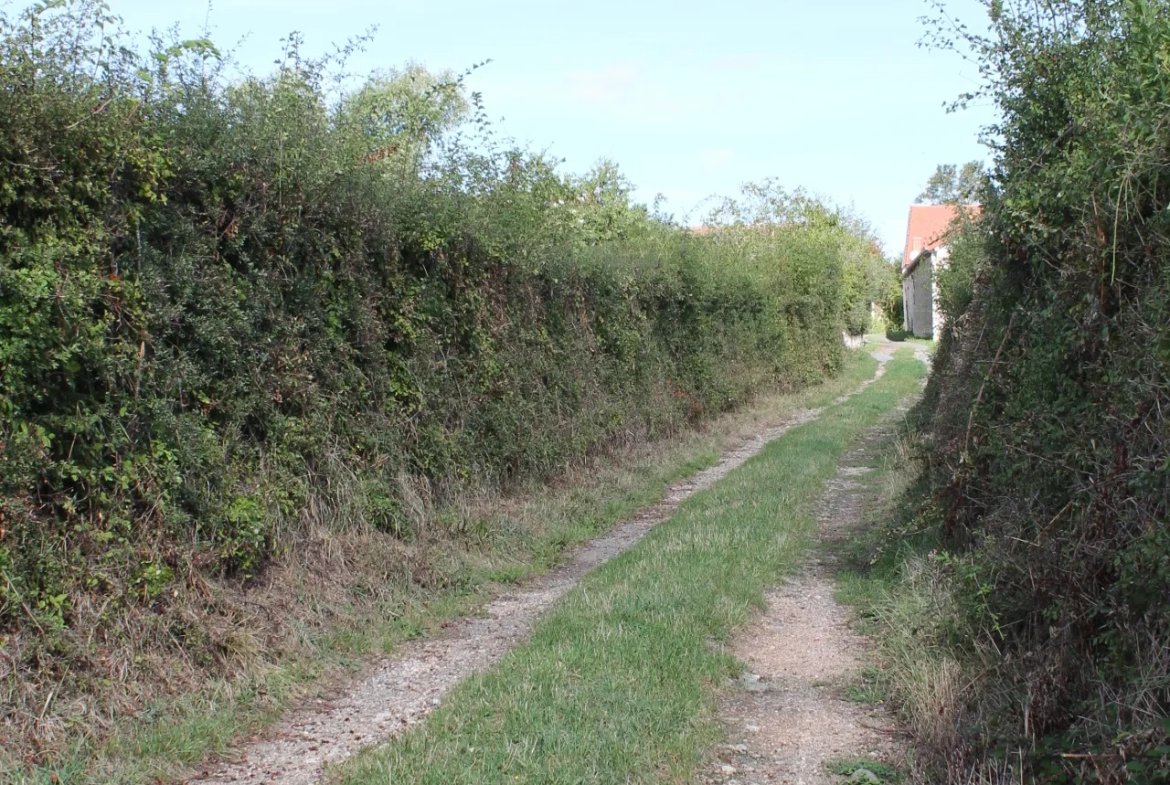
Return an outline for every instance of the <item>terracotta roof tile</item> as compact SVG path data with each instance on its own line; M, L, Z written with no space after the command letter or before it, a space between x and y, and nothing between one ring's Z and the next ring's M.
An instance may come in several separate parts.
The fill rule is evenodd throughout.
M945 205L911 205L903 261L903 270L910 266L915 251L933 250L941 244L951 223L957 215L959 209L957 205L943 204ZM969 205L964 208L973 214L978 214L979 205Z

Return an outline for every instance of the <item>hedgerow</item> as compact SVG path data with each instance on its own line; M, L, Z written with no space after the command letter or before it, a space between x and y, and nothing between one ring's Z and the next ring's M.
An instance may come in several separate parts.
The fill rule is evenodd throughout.
M737 405L762 388L799 386L832 373L842 360L841 329L872 298L863 282L879 259L862 224L803 195L763 188L767 209L750 217L733 201L716 232L693 234L631 202L628 184L608 162L583 177L563 175L547 157L496 141L477 95L466 93L459 75L429 73L417 66L379 74L354 89L334 87L335 61L306 59L295 36L279 69L271 77L233 76L210 40L154 42L144 56L100 5L84 2L39 6L0 25L0 651L13 698L0 711L7 738L44 732L30 706L49 697L100 692L111 665L103 648L128 612L153 614L164 646L212 669L220 655L197 616L176 610L211 579L257 580L271 562L296 550L306 530L370 527L408 541L418 533L403 489L423 482L437 496L555 476L575 460L617 442L669 433Z
M1170 535L1166 526L1170 494L1170 375L1170 282L1167 261L1170 220L1170 138L1165 109L1170 83L1166 62L1170 7L1145 0L1061 0L1040 5L988 2L992 32L988 37L947 27L970 46L1003 119L987 132L997 156L980 226L965 233L958 263L939 284L947 322L926 401L932 432L930 462L937 521L973 635L966 642L970 671L954 749L934 750L955 782L984 777L1051 782L1165 782L1170 772Z

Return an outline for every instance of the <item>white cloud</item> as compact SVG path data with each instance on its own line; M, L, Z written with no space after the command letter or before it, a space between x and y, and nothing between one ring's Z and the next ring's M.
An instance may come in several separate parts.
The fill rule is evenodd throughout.
M735 160L735 155L733 151L723 148L702 151L699 156L701 164L709 171L719 171L727 168Z
M579 101L586 104L619 104L629 97L639 78L639 72L635 66L627 64L619 64L597 71L571 73L568 77L571 94Z

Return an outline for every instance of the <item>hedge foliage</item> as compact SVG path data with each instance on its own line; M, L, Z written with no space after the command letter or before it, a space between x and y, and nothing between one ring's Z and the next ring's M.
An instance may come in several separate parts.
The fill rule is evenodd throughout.
M500 143L459 76L430 74L417 66L376 75L355 90L332 87L336 62L304 58L293 36L284 62L271 77L230 76L211 41L155 42L143 56L97 4L50 4L0 24L0 634L49 635L77 627L79 606L103 608L102 624L127 603L163 610L191 572L249 577L295 544L305 526L370 527L412 538L401 478L423 479L440 493L549 477L581 457L615 442L670 432L738 404L762 388L807 384L839 367L843 318L863 308L877 256L864 226L815 200L766 187L728 204L723 228L703 234L686 231L630 202L628 184L610 163L582 177L563 175L546 157ZM75 667L93 653L65 633L53 645Z
M1170 89L1170 6L1151 0L1057 0L1042 4L988 2L992 31L988 38L959 30L983 70L986 94L998 102L1003 120L987 134L997 151L992 186L984 197L983 226L965 233L939 298L948 321L927 400L933 431L931 466L946 546L961 556L958 572L982 660L962 716L964 750L949 751L952 781L964 781L988 762L1015 781L1072 782L1166 782L1170 774L1170 526L1170 145L1166 107Z

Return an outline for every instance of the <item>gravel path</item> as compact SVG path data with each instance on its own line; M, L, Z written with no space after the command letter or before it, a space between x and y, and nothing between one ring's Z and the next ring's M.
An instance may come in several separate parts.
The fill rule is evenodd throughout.
M843 759L898 760L902 754L893 721L884 707L851 702L843 694L868 659L868 641L851 630L851 613L834 599L837 564L831 548L814 550L798 573L768 593L766 612L734 637L730 650L748 665L741 686L720 700L720 715L730 741L710 759L704 782L714 785L762 785L766 783L787 783L793 785L830 785L846 779L830 773L829 764ZM861 445L846 455L818 503L819 539L824 544L841 543L865 523L867 496L860 480L868 471L873 449L894 430L895 420L889 420L870 431ZM899 346L880 342L872 353L880 360L888 360ZM915 346L916 357L929 364L924 348Z
M546 576L501 596L486 607L484 616L464 619L450 624L439 637L406 643L336 701L319 701L296 710L259 741L240 747L237 761L215 765L186 781L190 785L260 785L266 783L309 785L318 782L325 765L343 760L367 745L381 743L421 720L441 702L445 693L465 677L490 668L527 637L536 618L578 582L586 573L637 544L653 526L669 518L684 499L713 485L789 429L816 419L824 409L808 409L723 453L718 464L668 488L663 500L607 534L578 549L567 564ZM881 376L893 350L885 354L873 353L882 363L875 377L859 386L857 393Z

